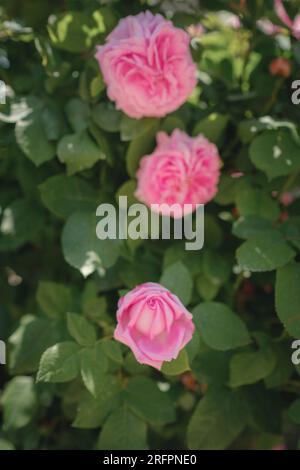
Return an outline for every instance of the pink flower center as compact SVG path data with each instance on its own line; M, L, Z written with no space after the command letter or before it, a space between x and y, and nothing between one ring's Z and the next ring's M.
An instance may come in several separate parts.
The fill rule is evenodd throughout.
M157 299L153 297L147 300L147 306L151 308L149 309L155 309L157 305Z
M157 298L153 297L147 300L145 306L143 310L137 319L135 324L135 328L139 333L148 337L153 338L161 334L165 330L165 326L164 315L160 308L159 301Z

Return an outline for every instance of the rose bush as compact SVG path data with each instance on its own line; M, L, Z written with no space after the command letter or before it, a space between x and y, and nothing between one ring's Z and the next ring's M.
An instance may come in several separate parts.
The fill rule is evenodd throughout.
M300 339L300 215L300 166L299 105L292 95L297 93L300 63L299 8L298 1L151 0L3 0L0 7L0 339L7 345L7 365L0 365L0 449L297 449L300 435L300 404L299 355L295 341ZM119 196L127 196L130 204L142 200L148 207L152 202L205 203L205 241L203 250L187 251L183 240L101 240L96 237L96 209L101 202L118 206Z

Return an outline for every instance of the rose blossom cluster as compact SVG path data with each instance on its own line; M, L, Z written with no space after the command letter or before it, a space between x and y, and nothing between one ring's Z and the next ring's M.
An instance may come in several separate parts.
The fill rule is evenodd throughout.
M193 62L189 47L190 36L187 32L175 27L161 16L148 11L122 19L108 37L104 45L98 47L96 55L106 84L108 97L116 103L116 107L132 118L153 117L162 117L177 109L185 102L196 86L196 66ZM171 212L174 217L181 217L186 214L184 205L189 205L189 211L194 211L198 204L205 204L215 196L219 179L221 162L216 146L200 135L193 138L176 128L170 136L160 131L157 136L157 146L153 153L142 157L137 175L138 182L136 196L147 205L157 204L166 207L177 204L182 208L178 214ZM159 284L147 283L137 287L120 299L118 306L115 339L129 346L139 362L161 369L163 362L176 359L180 351L191 339L194 331L194 326L191 315L176 296Z

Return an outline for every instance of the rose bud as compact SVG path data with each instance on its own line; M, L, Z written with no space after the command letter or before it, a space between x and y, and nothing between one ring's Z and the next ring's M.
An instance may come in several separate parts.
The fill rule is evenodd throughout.
M124 296L119 300L117 314L117 325L114 335L115 339L127 345L132 351L135 357L139 363L149 365L160 370L164 362L176 359L182 349L191 339L195 329L191 314L187 310L178 298L163 286L157 283L146 283L138 286Z
M271 75L280 77L284 78L288 78L290 76L291 72L291 66L290 61L284 58L276 58L271 62L269 66L269 70Z

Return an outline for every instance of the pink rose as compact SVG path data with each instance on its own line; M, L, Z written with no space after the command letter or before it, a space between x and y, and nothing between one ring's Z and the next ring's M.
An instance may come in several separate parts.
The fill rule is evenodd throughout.
M256 23L258 28L265 34L270 36L274 36L282 32L283 28L273 23L267 18L261 18Z
M117 326L114 335L115 339L127 345L132 351L138 362L152 366L160 370L162 366L163 362L176 359L181 349L191 340L195 328L192 320L192 316L182 304L178 298L165 288L159 284L155 283L146 283L136 287L119 300L117 315Z
M294 20L291 20L283 4L283 0L275 0L274 5L275 10L278 16L283 23L290 29L292 34L296 39L300 40L300 15L297 15Z
M181 217L196 209L196 204L204 204L211 200L217 192L217 186L219 179L221 161L216 146L201 135L191 138L184 132L177 129L170 136L163 132L157 134L157 146L153 153L142 158L137 175L138 185L136 193L136 197L149 206L153 204L162 204L166 206L157 211L164 215L172 214L175 218ZM180 209L171 212L166 205L170 206L174 204L179 205ZM184 206L190 203L191 207Z
M166 20L159 14L154 15L148 11L134 16L129 16L121 20L117 26L108 37L105 46L98 46L96 56L98 60L106 83L109 98L116 102L117 108L123 110L129 117L138 118L146 116L161 117L175 110L183 104L196 86L196 67L192 60L189 48L189 35L184 31L174 27L172 23Z
M205 30L201 23L197 23L199 24L193 24L189 25L186 29L187 32L191 38L200 38L205 32Z
M218 15L224 26L227 27L235 29L240 29L242 25L239 17L235 14L225 11L221 11Z

